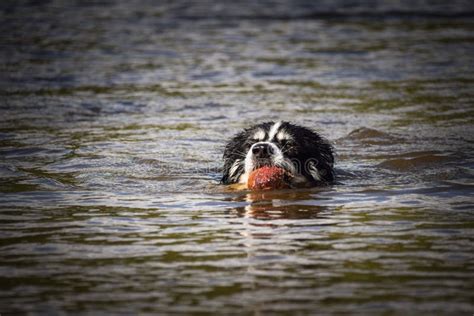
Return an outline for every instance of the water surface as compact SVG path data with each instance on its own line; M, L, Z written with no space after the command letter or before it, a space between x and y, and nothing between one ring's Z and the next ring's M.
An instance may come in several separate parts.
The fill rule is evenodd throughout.
M206 2L153 4L143 0L124 4L103 3L66 5L55 3L2 3L0 103L0 313L80 314L95 313L268 314L391 313L474 313L474 202L473 198L474 26L469 2L455 1L443 5L422 2L376 7L329 1L314 5L301 1L215 5ZM286 119L315 129L335 144L338 184L322 188L260 193L233 191L218 184L222 150L226 140L239 130L259 121Z

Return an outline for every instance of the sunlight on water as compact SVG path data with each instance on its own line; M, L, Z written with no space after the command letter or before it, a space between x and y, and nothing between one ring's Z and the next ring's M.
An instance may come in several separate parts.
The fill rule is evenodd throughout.
M473 313L474 214L473 185L474 50L471 4L458 0L445 4L416 1L408 7L394 3L375 7L337 2L274 1L222 6L205 1L189 3L181 1L152 5L146 1L65 5L56 2L0 4L2 23L10 30L0 37L1 52L0 105L0 253L0 314L124 313L315 314L359 313L390 314L415 313L446 314ZM329 139L336 149L337 184L328 187L260 193L234 190L219 185L222 152L227 139L243 128L261 121L284 119L313 128Z

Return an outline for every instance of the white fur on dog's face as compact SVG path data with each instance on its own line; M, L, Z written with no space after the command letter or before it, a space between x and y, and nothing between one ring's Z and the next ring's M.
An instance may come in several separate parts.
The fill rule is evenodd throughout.
M257 159L253 153L253 148L258 145L265 144L271 147L270 161L269 165L277 166L285 170L290 174L295 174L295 168L291 160L286 157L280 148L275 142L283 140L290 140L291 136L283 129L280 129L282 122L280 121L273 124L268 131L259 128L253 135L253 138L256 142L251 146L246 155L244 160L245 166L245 171L242 175L239 180L240 183L246 183L250 174L258 166Z

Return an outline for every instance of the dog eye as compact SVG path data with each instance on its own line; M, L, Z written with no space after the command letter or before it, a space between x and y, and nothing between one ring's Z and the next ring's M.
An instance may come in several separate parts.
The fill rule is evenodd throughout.
M247 139L244 144L245 144L245 146L249 147L258 142L258 140L252 139Z

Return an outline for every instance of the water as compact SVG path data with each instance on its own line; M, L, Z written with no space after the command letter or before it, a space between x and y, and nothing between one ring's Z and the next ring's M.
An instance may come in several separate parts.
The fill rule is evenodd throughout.
M472 7L467 1L398 3L378 5L328 1L317 3L270 1L239 5L176 1L155 5L144 0L124 3L7 3L1 5L0 148L0 313L79 314L97 313L204 314L324 314L333 313L416 314L422 312L441 314L474 312L473 116L474 50ZM288 120L316 129L336 146L338 184L329 187L258 194L231 190L218 184L224 141L241 129L261 120Z

